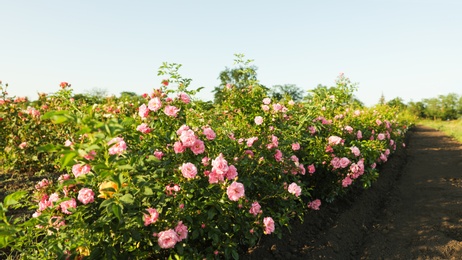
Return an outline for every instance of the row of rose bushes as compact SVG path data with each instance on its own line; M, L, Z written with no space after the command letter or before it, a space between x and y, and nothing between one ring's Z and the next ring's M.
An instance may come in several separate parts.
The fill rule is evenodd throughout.
M21 131L1 132L8 137L1 146L9 148L1 155L6 165L17 165L22 160L30 162L30 169L42 166L61 175L55 179L45 179L36 184L34 193L18 192L7 196L0 208L0 216L4 221L0 226L0 243L11 255L34 259L78 258L105 259L239 258L240 250L255 245L262 235L281 235L283 230L295 216L303 220L303 215L342 195L353 185L369 186L378 176L377 165L384 163L402 142L407 126L397 116L396 112L387 107L355 108L351 102L353 86L342 74L334 87L315 93L305 102L294 102L289 99L271 100L263 87L255 83L242 90L229 84L223 89L224 103L212 105L192 100L186 87L189 82L176 75L162 82L161 87L143 95L145 102L141 105L128 102L87 106L72 99L72 90L67 83L62 83L60 91L50 96L43 96L32 106L20 108L23 101L3 99L1 106L4 112L1 122L8 130L11 124L29 126ZM5 213L15 207L31 207L33 214L23 219ZM174 93L167 88L169 84L178 86L179 91Z

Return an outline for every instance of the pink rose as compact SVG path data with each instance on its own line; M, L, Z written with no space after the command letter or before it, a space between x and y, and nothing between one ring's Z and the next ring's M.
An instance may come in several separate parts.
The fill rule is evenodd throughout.
M347 187L352 184L352 179L348 176L346 177L342 180L342 185L343 187Z
M262 213L261 207L259 203L256 201L254 202L253 202L249 211L249 213L254 214L252 215L256 216L261 213Z
M226 174L226 178L229 180L232 180L237 177L238 173L236 167L233 165L229 165L228 170Z
M152 98L148 103L148 106L149 110L154 111L154 112L158 110L162 107L162 103L160 99L157 97Z
M348 158L344 157L340 159L339 164L340 164L340 168L345 168L350 164L350 160Z
M164 155L162 151L155 150L157 151L154 152L154 155L157 159L161 160Z
M383 133L379 133L377 137L377 139L381 141L385 139L385 135Z
M183 103L187 104L190 103L190 98L187 94L182 92L183 93L179 93L178 97L180 101L181 100Z
M215 133L212 129L213 128L207 127L206 126L203 130L203 134L205 135L208 140L214 140L216 138L216 134Z
M293 143L292 146L292 150L296 151L300 149L300 144L298 143Z
M314 164L312 164L308 166L308 171L311 175L312 174L316 171Z
M350 135L353 131L353 128L350 126L345 126L344 130L345 129Z
M308 208L310 208L314 210L319 210L321 205L321 201L319 199L315 199L317 200L312 201L309 203L308 204Z
M189 126L185 125L183 125L176 131L178 132L176 132L178 136L181 136L182 132L185 131L186 131L190 129Z
M151 224L156 222L158 220L159 216L159 214L157 210L153 208L149 208L145 210L149 213L147 214L143 213L143 215L144 225L147 226Z
M278 149L277 149L275 154L274 157L277 162L281 162L282 160L282 156L283 156L282 152Z
M138 125L136 129L138 131L145 134L149 133L152 130L149 127L146 123L141 123L143 124Z
M169 229L169 230L159 232L158 237L158 243L160 247L165 249L169 248L173 248L179 240L179 237L177 233L173 229Z
M178 142L175 142L173 148L175 153L183 153L185 151L186 147L184 147L180 141L176 141Z
M356 135L358 140L361 140L362 138L362 134L361 130L358 130Z
M179 221L176 227L175 226L175 231L178 235L178 241L180 241L187 238L188 234L188 229L186 225L184 225L182 221Z
M263 100L263 104L268 105L271 103L271 99L269 98L264 98Z
M72 166L72 171L75 177L77 178L82 175L84 175L90 172L91 170L91 166L87 164L84 165L80 164L76 164Z
M270 217L265 217L263 221L264 225L264 234L271 234L275 229L274 220Z
M360 155L360 151L358 147L354 146L350 147L351 152L357 157Z
M245 191L244 186L242 183L236 182L234 181L229 187L228 185L227 192L228 198L233 201L238 201L241 197L245 196Z
M180 137L179 137L181 141L183 146L185 147L189 147L193 146L197 138L196 137L194 131L190 130L184 130L183 132L182 130Z
M222 153L220 153L218 157L213 160L212 161L212 172L216 172L219 174L226 174L229 168L227 161L224 158Z
M181 110L177 108L177 107L169 105L168 105L164 108L164 112L167 116L176 117L178 112Z
M299 197L301 194L301 187L299 186L294 182L292 183L288 186L288 192L295 195L297 197Z
M335 170L336 169L337 169L341 167L340 164L340 158L336 157L335 157L331 160L331 164Z
M192 152L196 155L201 154L205 152L205 145L203 141L198 139L196 139L194 143L190 148Z
M263 118L260 116L256 116L254 119L255 124L257 125L261 125L263 122Z
M250 137L252 138L248 138L246 141L247 146L250 147L252 146L254 142L258 140L258 137Z
M342 143L343 141L344 140L340 137L336 136L330 136L328 139L329 146L330 145L337 145Z
M197 169L195 165L189 162L188 163L184 163L180 168L180 170L182 173L182 174L184 177L189 179L194 178L197 174Z
M149 115L149 111L148 107L144 104L143 104L139 107L138 112L138 113L141 118L145 118Z
M61 211L66 214L71 214L73 213L67 210L70 208L76 208L76 201L73 197L71 200L64 201L60 203Z
M79 201L85 205L90 203L94 202L94 193L91 189L87 188L82 188L79 192L77 197Z
M125 141L124 142L123 138L117 137L115 138L114 138L108 142L108 145L112 145L109 149L109 154L112 155L120 155L124 153L126 151L127 147Z

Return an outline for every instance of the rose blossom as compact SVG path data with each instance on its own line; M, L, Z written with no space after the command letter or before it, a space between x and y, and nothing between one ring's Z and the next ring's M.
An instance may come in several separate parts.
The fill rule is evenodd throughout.
M335 170L336 169L337 169L341 167L340 164L340 158L336 157L335 157L331 160L331 164Z
M277 149L275 154L274 157L277 162L283 161L282 160L282 156L283 156L282 152L278 149Z
M168 105L164 108L164 112L167 116L176 117L178 112L180 111L180 109L174 106Z
M345 128L344 128L347 132L351 134L353 132L353 128L350 126L345 126Z
M155 97L149 100L151 101L148 102L148 106L149 110L154 111L154 112L158 110L162 107L162 103L160 99L157 97Z
M216 137L216 135L212 128L208 127L205 127L203 130L203 134L205 135L208 140L214 140Z
M271 99L269 98L265 98L264 97L263 102L265 105L269 105L271 103Z
M249 211L249 213L254 214L252 215L256 216L260 213L262 213L261 207L259 203L256 201L254 202L253 202Z
M383 133L379 133L377 137L377 139L381 141L385 139L385 135Z
M179 221L176 227L175 226L175 231L178 235L178 241L180 241L187 238L188 234L188 229L186 225L184 225L182 221Z
M84 165L80 164L76 164L72 166L72 171L75 177L77 178L82 175L84 175L90 172L91 168L91 166L87 164Z
M189 162L188 163L184 163L180 168L180 170L182 173L182 174L184 177L189 179L194 178L197 174L197 169L195 165Z
M66 214L71 214L73 213L67 210L70 208L76 208L76 201L73 197L71 200L64 201L60 203L61 211Z
M226 178L229 180L232 180L237 177L238 173L236 167L233 165L229 165L228 170L226 174Z
M120 155L125 152L125 151L127 148L125 141L124 142L123 138L118 137L111 139L108 143L108 145L112 145L109 149L109 154L112 155L116 155L114 154Z
M330 136L328 139L329 146L330 145L337 145L342 143L343 141L341 137L335 136Z
M299 186L294 182L292 183L288 186L288 192L295 195L297 197L299 197L301 194L301 187Z
M151 224L156 222L158 220L159 216L159 214L157 210L153 208L149 208L145 210L150 214L147 214L143 213L143 215L144 225L147 226Z
M146 123L141 123L143 124L138 125L136 129L138 131L145 134L150 133L151 129L149 127Z
M260 116L256 116L254 120L256 124L257 125L261 125L263 122L263 118Z
M139 107L138 112L138 113L141 118L145 118L149 115L149 111L148 107L144 104L143 104Z
M270 217L265 217L263 221L265 229L264 230L264 234L271 234L275 229L274 220Z
M203 141L198 139L196 139L194 143L190 148L192 152L196 155L204 153L205 149L205 145Z
M187 94L182 92L183 93L179 93L178 96L179 100L180 100L184 103L186 104L190 103L190 98Z
M316 171L314 164L312 164L308 166L308 171L311 175L312 174Z
M252 138L248 138L246 141L247 146L250 147L252 146L254 142L258 140L258 137L250 137Z
M357 157L360 155L360 151L358 147L354 146L350 147L351 152Z
M347 187L352 184L352 179L348 176L346 177L342 180L342 185L343 187Z
M244 186L242 183L236 182L234 181L229 187L228 185L227 192L228 198L233 201L238 201L241 197L245 196L245 191Z
M321 201L319 199L315 199L317 200L312 201L309 203L308 204L308 208L310 208L314 210L319 210L321 205Z
M20 143L18 147L21 149L25 149L27 146L27 142L22 142L21 145Z
M91 189L87 188L81 188L83 189L79 190L78 196L78 200L84 204L92 203L94 200L94 193Z
M174 143L173 148L175 153L183 153L185 151L186 147L184 147L180 141L178 141Z
M177 233L173 229L169 229L169 230L159 232L158 237L158 243L160 247L165 249L169 248L173 248L179 240L179 237Z
M155 150L157 151L154 152L154 155L157 159L161 160L164 155L162 151Z
M356 135L358 140L362 139L362 134L361 130L358 130Z
M189 126L185 125L182 125L176 132L178 136L181 136L182 132L185 131L189 130L190 129Z
M300 149L300 144L298 143L293 143L292 146L292 150L296 151Z
M190 130L185 130L181 132L180 137L179 137L181 141L183 146L185 147L189 147L193 146L197 138L196 137L194 131Z
M342 157L339 162L339 164L341 168L345 168L350 164L350 160L348 158L344 157Z

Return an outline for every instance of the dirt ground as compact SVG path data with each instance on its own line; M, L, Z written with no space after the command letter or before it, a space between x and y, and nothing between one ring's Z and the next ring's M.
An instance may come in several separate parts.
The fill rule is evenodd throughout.
M382 168L379 180L368 190L353 190L350 195L331 204L322 206L321 210L307 215L303 223L294 223L291 233L286 232L281 240L270 236L265 236L256 248L252 248L248 253L241 255L241 259L412 259L462 259L462 145L438 131L422 126L417 126L408 133L407 148L398 150Z

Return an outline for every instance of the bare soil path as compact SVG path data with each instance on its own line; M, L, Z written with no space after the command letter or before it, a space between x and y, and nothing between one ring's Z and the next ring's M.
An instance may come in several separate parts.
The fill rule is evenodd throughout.
M308 215L302 223L294 223L292 231L285 233L282 240L272 237L264 237L257 247L242 255L242 259L462 259L462 145L438 131L422 126L417 126L408 134L407 148L398 150L382 169L380 179L367 191L355 190L348 196L332 204L324 206L322 210Z

